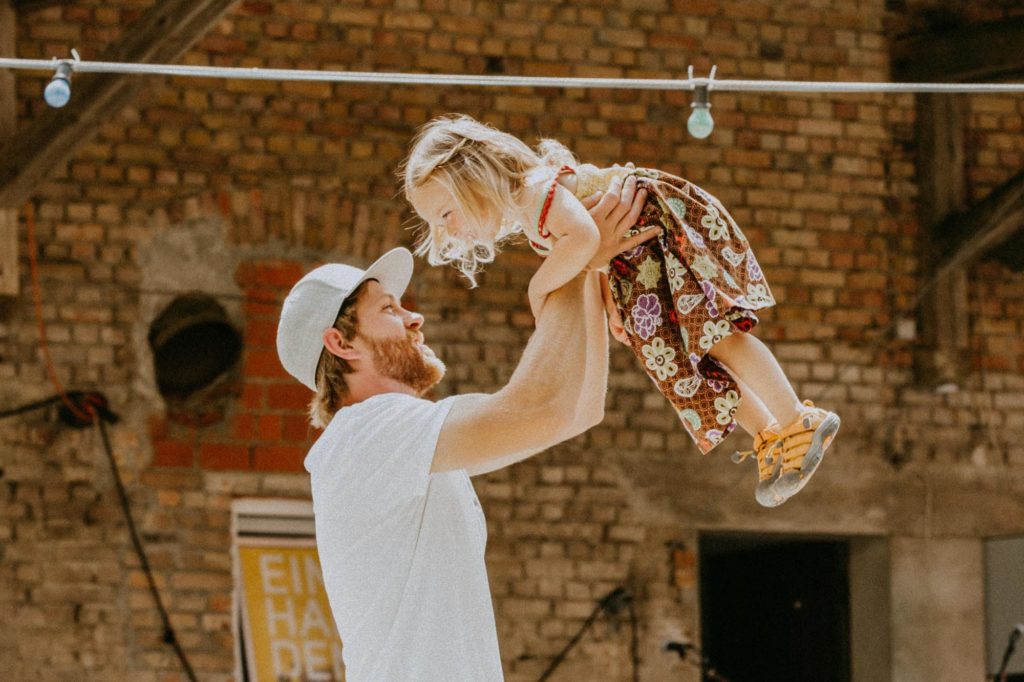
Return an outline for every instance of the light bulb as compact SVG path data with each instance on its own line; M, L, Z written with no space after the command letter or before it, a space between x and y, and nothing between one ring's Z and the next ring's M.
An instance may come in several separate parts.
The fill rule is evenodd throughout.
M70 99L71 93L71 87L70 83L72 70L72 64L66 60L57 64L54 75L51 80L44 89L44 98L48 105L55 108L60 108L66 105Z
M53 78L46 86L44 92L44 98L48 105L55 108L60 108L66 105L70 99L71 93L70 82L65 78L58 75Z
M703 139L709 136L713 130L714 126L714 122L709 110L711 104L695 104L691 114L687 122L687 129L692 136L699 139Z

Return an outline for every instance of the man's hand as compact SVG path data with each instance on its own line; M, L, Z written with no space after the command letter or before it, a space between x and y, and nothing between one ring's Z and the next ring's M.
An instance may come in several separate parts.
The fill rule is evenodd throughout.
M606 309L608 320L608 325L613 337L621 343L627 346L631 345L621 317L619 313L612 294L609 283L608 277L604 272L600 273L602 299Z
M620 177L613 178L606 192L597 192L581 201L596 223L601 234L601 242L595 255L588 265L590 269L604 270L614 256L632 249L661 233L661 227L653 227L630 237L625 236L629 229L635 226L647 198L647 190L643 188L637 189L636 177L630 174L623 183Z
M632 249L661 233L661 227L650 228L630 237L626 236L628 231L635 226L647 198L647 191L643 188L637 189L636 177L631 175L623 182L621 178L613 178L606 193L597 192L581 201L599 227L601 241L597 252L588 267L592 269L604 270L614 256ZM608 316L609 327L614 338L625 345L630 345L620 316L614 303L606 275L602 271L601 280L601 291Z

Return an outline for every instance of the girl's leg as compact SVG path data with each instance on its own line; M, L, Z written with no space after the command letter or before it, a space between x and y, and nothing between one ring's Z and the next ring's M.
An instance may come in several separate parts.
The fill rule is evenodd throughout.
M737 379L744 391L744 404L752 393L782 427L799 420L801 413L801 403L780 365L772 353L759 339L748 333L735 332L712 347L710 351L711 356L726 366ZM744 429L749 430L739 419L738 413L737 420Z
M771 413L754 391L730 371L740 390L742 400L734 416L736 421L752 438L770 425L775 420Z

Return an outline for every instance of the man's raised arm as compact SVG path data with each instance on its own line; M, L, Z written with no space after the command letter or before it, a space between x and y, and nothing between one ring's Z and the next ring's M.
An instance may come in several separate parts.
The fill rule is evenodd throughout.
M438 438L432 472L466 468L474 475L501 468L582 433L603 420L608 368L608 335L599 273L590 269L548 295L538 314L537 326L509 383L494 394L472 394L457 397ZM628 238L625 232L634 224L642 206L643 195L635 196L635 183L628 183L622 192L616 185L590 210L602 232L602 244L591 266L605 265L611 257L655 236L655 231Z

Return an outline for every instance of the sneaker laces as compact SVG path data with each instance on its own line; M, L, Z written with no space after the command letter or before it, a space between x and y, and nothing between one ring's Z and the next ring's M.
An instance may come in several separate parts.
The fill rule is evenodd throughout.
M803 400L803 409L798 419L781 430L780 455L782 459L781 472L786 473L802 469L804 457L810 448L815 431L829 413L825 409L815 407L811 400Z
M759 479L764 480L770 478L775 460L773 452L783 439L778 432L778 423L773 423L755 436L753 449L735 452L731 457L732 461L738 464L753 456L757 456Z

